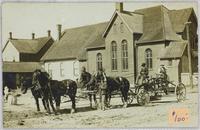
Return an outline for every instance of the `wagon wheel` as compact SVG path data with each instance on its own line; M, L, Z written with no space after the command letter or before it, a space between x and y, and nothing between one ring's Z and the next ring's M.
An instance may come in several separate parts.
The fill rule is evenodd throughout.
M186 98L186 88L184 84L183 83L179 83L175 88L175 94L177 97L178 102L184 101Z
M130 104L132 103L134 98L134 94L132 90L130 88L128 92L128 96L127 99L128 97L127 101L129 105Z
M137 95L137 103L141 106L148 104L150 101L150 97L148 93L144 88L140 88Z

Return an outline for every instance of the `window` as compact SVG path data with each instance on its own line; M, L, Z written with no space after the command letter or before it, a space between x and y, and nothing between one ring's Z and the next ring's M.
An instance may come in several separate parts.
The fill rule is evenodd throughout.
M122 49L121 53L122 51L122 68L123 70L127 70L128 68L128 45L126 40L123 40L121 45Z
M148 48L147 50L146 48L145 55L147 68L152 69L153 68L152 55L152 50Z
M64 75L64 67L62 61L60 64L60 76L63 77Z
M168 66L172 66L172 60L170 60L172 59L168 60Z
M48 73L51 78L52 78L52 74L51 63L49 63L48 66Z
M124 31L124 25L122 21L120 24L120 32L123 33Z
M73 64L73 70L74 76L78 77L79 75L79 62L78 61L74 61Z
M100 53L98 53L96 57L97 67L97 71L101 69L102 69L102 54Z
M113 70L117 70L117 43L114 41L112 41L111 46L111 69Z

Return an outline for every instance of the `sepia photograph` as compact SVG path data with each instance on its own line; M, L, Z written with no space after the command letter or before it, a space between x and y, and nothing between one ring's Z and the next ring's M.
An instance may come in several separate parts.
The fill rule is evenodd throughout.
M199 127L199 98L198 75L198 1L160 1L154 2L140 1L124 1L102 2L98 2L3 2L1 7L2 11L1 22L2 38L1 42L2 56L2 124L3 128L150 128Z

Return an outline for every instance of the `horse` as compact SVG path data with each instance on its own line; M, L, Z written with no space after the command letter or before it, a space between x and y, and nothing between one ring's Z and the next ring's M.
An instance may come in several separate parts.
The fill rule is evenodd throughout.
M50 83L50 87L52 91L52 94L56 104L56 109L58 110L60 109L61 97L62 96L68 95L72 103L71 112L72 113L74 113L76 111L75 96L76 98L77 88L77 83L75 81L68 79L66 79L61 81L55 80L50 80L49 85Z
M71 113L74 113L75 111L75 99L77 88L76 82L68 79L61 81L53 80L49 80L48 83L49 86L51 91L52 96L55 101L56 105L56 109L58 112L60 108L61 96L68 95L69 95L70 98L72 102L72 106ZM37 107L37 111L40 111L39 102L38 98L42 98L39 92L34 87L32 83L32 79L28 78L30 79L25 79L22 81L21 88L22 93L25 94L29 88L30 90L31 88L32 95L33 95L36 102ZM43 105L45 110L47 109L45 103L44 99L42 99Z
M37 110L38 111L40 111L39 102L39 98L42 98L43 105L45 109L49 114L51 113L49 105L50 102L51 107L55 114L57 114L56 110L53 104L52 94L51 87L50 89L48 82L49 84L49 81L48 74L45 73L38 70L37 70L33 72L33 77L32 79L30 78L26 80L23 80L21 84L21 90L24 95L27 91L28 87L31 87L31 91L33 96L34 96L36 102Z
M98 92L97 86L97 82L95 76L96 75L91 75L90 73L86 72L85 72L81 74L81 77L79 83L81 89L81 91L84 90L90 91L86 94L88 94L90 104L90 108L93 108L92 103L92 98L93 98L95 105L96 108L98 104L97 105L96 94L97 90Z
M123 107L127 107L128 105L127 101L128 99L128 93L130 86L130 84L128 80L124 77L112 77L106 76L106 81L105 79L107 87L106 88L106 92L105 99L108 107L110 107L111 95L113 91L120 91L122 96ZM103 77L100 77L100 79L103 79ZM102 76L101 74L100 76Z
M92 104L92 97L95 104L95 107L99 106L98 105L96 97L96 93L99 89L98 86L99 86L96 79L94 75L91 75L91 79L90 80L86 85L87 90L92 91L94 91L92 93L88 93L90 104L91 109L93 107Z

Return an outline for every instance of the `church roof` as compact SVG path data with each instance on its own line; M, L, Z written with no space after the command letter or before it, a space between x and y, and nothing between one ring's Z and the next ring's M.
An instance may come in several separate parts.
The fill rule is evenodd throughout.
M165 59L174 58L178 58L182 57L182 56L187 45L187 41L179 41L177 42L171 42L167 48L165 50L160 57L160 59Z
M184 31L185 26L185 22L187 22L189 18L190 17L192 12L194 11L193 8L185 8L187 9L174 10L170 10L169 15L172 25L172 29L173 28L175 32L179 33Z
M42 61L53 60L73 59L86 60L86 48L95 47L100 47L105 46L105 42L102 36L103 31L104 31L106 26L108 22L104 22L102 23L96 24L79 27L68 29L64 30L62 34L62 38L58 41L55 42L47 52L41 59Z
M141 35L141 36L137 42L136 40L136 44L143 44L152 42L163 41L171 41L171 43L175 43L174 45L170 45L170 47L176 45L176 41L182 41L182 38L177 33L183 31L185 27L184 23L188 21L193 9L190 8L186 9L174 10L170 10L162 5L136 10L134 12L126 11L119 12L115 11L110 21L97 24L90 25L79 27L64 30L62 34L62 38L53 45L51 47L48 51L42 58L41 60L45 61L70 59L87 60L86 54L87 49L94 48L105 48L105 38L108 32L111 27L113 22L118 15L127 27L131 33L137 33ZM176 46L181 46L181 44Z
M159 41L168 40L173 41L177 40L181 40L181 38L176 33L173 29L173 28L169 14L170 10L161 5L159 6L157 6L143 9L137 10L134 12L140 13L144 15L143 20L143 34L137 43L145 43Z

